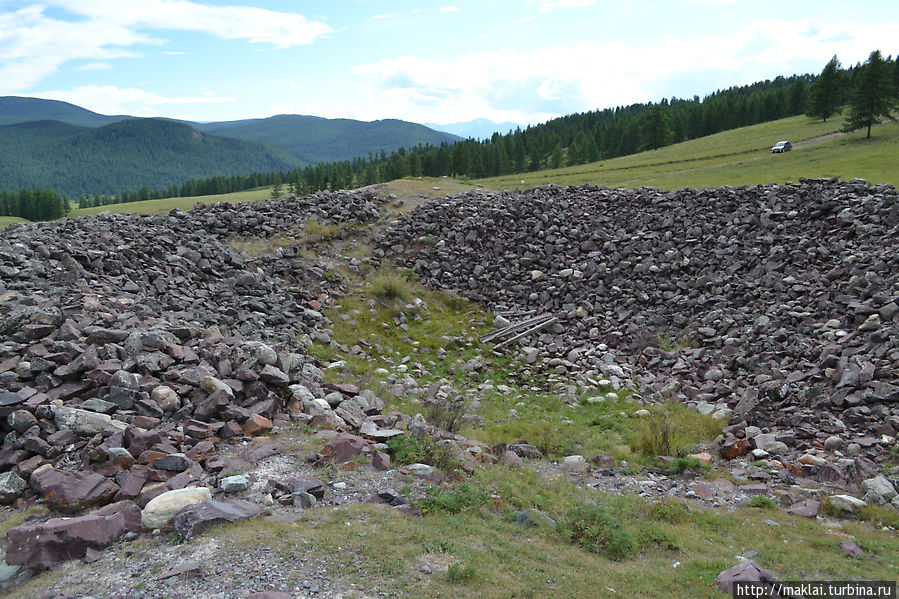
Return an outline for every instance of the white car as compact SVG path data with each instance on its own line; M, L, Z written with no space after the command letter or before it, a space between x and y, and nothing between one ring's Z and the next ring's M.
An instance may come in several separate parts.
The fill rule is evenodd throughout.
M792 149L792 144L788 141L780 141L771 148L772 153L781 153L789 151Z

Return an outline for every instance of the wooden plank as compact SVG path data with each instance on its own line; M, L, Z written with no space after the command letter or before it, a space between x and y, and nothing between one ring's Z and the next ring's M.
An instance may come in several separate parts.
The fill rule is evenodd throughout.
M534 325L553 317L551 314L545 314L517 323L513 324L508 327L486 334L480 338L480 343L486 343L495 339L504 337Z
M558 318L553 317L548 320L533 327L519 334L514 337L496 345L494 349L499 349L517 341L534 333L542 330L558 322Z

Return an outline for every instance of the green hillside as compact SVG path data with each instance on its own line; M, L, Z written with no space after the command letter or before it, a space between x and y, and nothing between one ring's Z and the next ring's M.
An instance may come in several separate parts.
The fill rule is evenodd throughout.
M383 150L389 153L401 147L413 147L419 144L439 145L444 142L451 142L459 139L449 134L438 132L418 124L392 119L369 122L346 119L329 119L311 116L293 115L278 115L271 118L201 124L196 125L197 129L218 135L247 140L272 143L288 149L306 163L346 160L377 153Z
M27 97L9 96L2 96L0 100L0 125L5 125L32 121L53 120L83 127L98 127L131 117L102 115L66 102Z
M478 179L477 183L493 189L540 186L545 184L574 185L590 183L612 187L652 186L667 189L708 187L794 181L801 177L859 177L878 183L886 182L897 183L896 158L899 154L899 123L893 122L875 127L870 140L866 140L863 131L849 134L840 133L842 118L826 122L812 121L807 117L798 116L727 131L650 151L571 167L514 174L506 176ZM792 140L795 150L782 154L771 154L770 147L779 140Z
M16 190L27 187L49 188L73 198L82 194L113 193L144 187L160 188L194 178L286 170L302 164L285 149L260 143L219 137L199 132L185 124L159 119L133 119L94 128L79 127L55 121L38 121L0 127L0 189Z

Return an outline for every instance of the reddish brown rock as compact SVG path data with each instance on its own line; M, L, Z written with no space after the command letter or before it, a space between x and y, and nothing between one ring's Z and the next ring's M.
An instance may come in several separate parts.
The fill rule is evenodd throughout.
M131 501L123 501L102 508L84 516L73 518L55 518L39 524L22 525L11 529L7 534L8 544L5 561L12 565L20 565L29 568L48 568L60 562L84 556L89 549L99 550L104 548L128 532L139 532L141 528L141 510Z
M271 420L259 414L252 414L245 424L243 430L244 434L251 436L257 436L264 435L271 431L273 427L273 424Z
M33 474L30 480L30 485L33 490L44 499L51 508L68 513L73 513L87 508L105 504L110 502L118 491L119 487L116 483L101 475L93 472L83 472L75 473L53 468L49 468Z
M806 499L802 501L791 505L786 511L791 514L809 518L815 518L819 513L821 506L821 502L814 499Z
M324 459L338 463L342 463L352 459L361 454L364 448L368 447L368 442L361 437L347 433L341 433L327 443L326 443L321 452Z
M720 448L720 455L726 459L733 459L748 453L749 445L749 441L745 439L739 439L732 436L728 436L723 441Z

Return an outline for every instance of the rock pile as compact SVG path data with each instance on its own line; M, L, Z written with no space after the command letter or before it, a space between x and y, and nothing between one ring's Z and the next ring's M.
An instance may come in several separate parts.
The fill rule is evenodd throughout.
M326 319L311 307L317 305L309 288L315 281L299 258L250 260L227 245L231 235L268 236L293 232L307 219L364 223L379 217L372 195L362 192L338 192L257 204L200 206L194 211L149 216L123 214L11 227L0 233L0 434L0 501L9 505L32 490L51 507L67 514L115 502L135 502L141 507L165 492L198 484L216 485L225 464L215 451L215 440L264 436L285 409L309 420L328 412L332 428L346 420L376 436L381 429L370 420L384 405L368 398L346 403L358 393L326 399L321 372L305 354L310 337L325 338ZM271 442L250 446L255 460L273 450Z
M826 458L799 466L811 474L833 459L860 456L880 461L895 442L899 423L899 201L892 185L871 185L861 180L803 180L795 184L664 192L650 188L612 190L589 185L565 188L550 186L523 192L467 193L422 205L379 238L379 253L413 269L431 286L457 291L488 305L522 313L552 313L561 321L529 339L521 357L531 364L539 360L562 373L597 372L619 385L635 385L646 400L675 397L732 422L725 444L736 457L759 447L756 435L767 434L768 455L788 452Z

